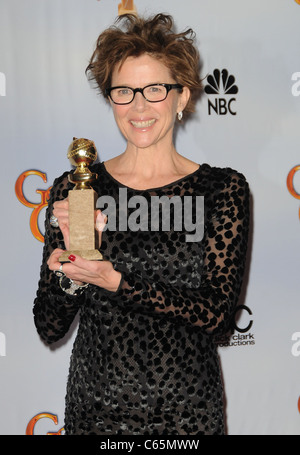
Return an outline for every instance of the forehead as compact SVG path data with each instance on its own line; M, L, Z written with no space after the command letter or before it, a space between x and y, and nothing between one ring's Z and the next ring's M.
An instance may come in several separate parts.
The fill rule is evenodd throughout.
M165 66L161 60L147 54L137 57L128 57L123 63L116 66L112 75L112 85L121 85L141 86L153 83L169 83L174 82L171 76L169 69Z

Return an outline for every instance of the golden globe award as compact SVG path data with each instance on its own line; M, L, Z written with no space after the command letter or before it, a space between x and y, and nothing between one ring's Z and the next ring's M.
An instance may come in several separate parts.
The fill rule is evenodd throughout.
M88 167L96 160L97 155L97 151L93 142L87 139L81 138L73 138L73 142L69 145L67 156L71 164L77 168L73 173L69 173L68 180L76 186L69 192L68 196L69 206L69 231L70 235L69 244L69 250L64 252L59 258L60 262L70 262L68 258L71 254L80 256L89 260L102 260L104 256L97 250L97 242L98 236L95 227L95 208L97 195L90 184L97 179L97 174L91 172Z

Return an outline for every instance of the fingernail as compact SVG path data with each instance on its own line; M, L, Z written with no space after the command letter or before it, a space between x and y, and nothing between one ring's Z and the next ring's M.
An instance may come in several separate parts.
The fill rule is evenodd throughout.
M77 256L71 255L67 257L69 258L68 259L73 262L75 261L76 257Z

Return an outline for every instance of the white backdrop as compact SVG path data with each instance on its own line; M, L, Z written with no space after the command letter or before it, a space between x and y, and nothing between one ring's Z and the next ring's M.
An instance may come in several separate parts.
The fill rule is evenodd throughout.
M197 115L176 135L177 150L194 161L232 167L246 174L251 189L253 218L246 285L240 304L233 333L220 341L220 352L226 395L227 426L229 435L300 435L300 415L298 407L300 392L300 333L299 270L300 222L299 215L300 172L296 171L288 190L287 177L291 170L300 164L300 130L299 126L300 104L300 0L253 0L249 3L238 0L135 0L136 9L140 15L164 12L173 15L179 29L191 27L196 31L203 62L203 76L226 69L234 78L235 93L224 93L222 82L216 93L205 93L198 106ZM0 435L25 434L28 423L34 416L44 413L57 416L57 426L49 417L38 420L34 429L34 435L56 432L63 427L65 389L71 349L76 329L67 338L50 349L40 341L33 323L32 308L38 281L43 243L37 239L38 230L33 220L30 227L30 215L38 207L55 177L70 168L65 154L73 136L90 138L96 143L101 161L123 152L124 143L116 129L110 109L89 86L84 71L99 33L113 22L118 13L118 0L0 0L0 118L2 171L1 176L1 252L0 361ZM39 230L43 233L44 208L38 216ZM23 177L24 183L15 190L15 182ZM46 173L45 183L39 173Z

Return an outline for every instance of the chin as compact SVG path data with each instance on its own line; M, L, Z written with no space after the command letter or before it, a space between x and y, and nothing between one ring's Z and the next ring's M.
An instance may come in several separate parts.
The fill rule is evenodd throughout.
M128 143L132 144L133 146L137 148L146 149L152 146L157 144L160 141L156 139L154 139L143 137L135 137L133 138L129 138Z

